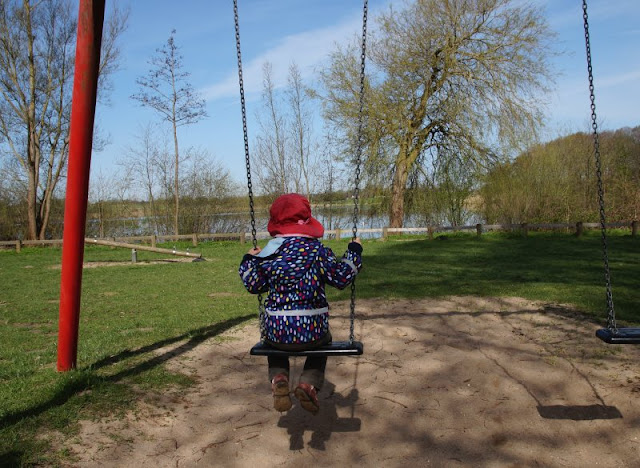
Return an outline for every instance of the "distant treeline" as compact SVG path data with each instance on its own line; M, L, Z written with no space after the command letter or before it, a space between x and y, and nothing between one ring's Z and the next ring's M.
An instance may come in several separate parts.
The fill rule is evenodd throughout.
M407 192L407 216L412 216L419 225L433 224L458 226L473 222L515 224L524 222L535 223L571 222L575 220L598 221L599 211L593 137L586 133L575 133L531 148L511 161L498 163L483 174L448 174L447 178L435 180L412 187ZM600 145L607 218L610 222L640 219L640 127L601 132ZM171 232L171 197L151 200L101 200L90 203L88 207L87 236L97 236L167 234ZM248 220L249 207L247 195L241 187L237 187L226 196L206 197L181 197L180 232L231 232L244 230ZM0 185L0 240L23 239L26 231L26 204ZM368 216L385 215L389 203L389 186L366 186L359 191L360 199ZM310 195L311 203L323 206L352 207L352 190L341 190ZM64 200L58 197L53 204L48 238L62 237ZM254 209L261 217L268 216L268 208L275 195L254 197ZM141 227L139 219L148 219Z
M594 161L594 149L593 136L585 133L576 133L532 148L511 162L502 164L492 169L485 178L479 192L482 202L482 215L487 223L554 222L568 222L572 220L597 221L599 210L596 167ZM640 126L600 133L600 145L606 213L609 221L636 220L640 217Z

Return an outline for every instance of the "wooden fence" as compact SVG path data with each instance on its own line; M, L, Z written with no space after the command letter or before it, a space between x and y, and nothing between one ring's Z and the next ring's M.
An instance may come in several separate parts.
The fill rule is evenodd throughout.
M431 239L436 233L453 232L474 232L480 237L484 232L497 231L503 231L520 232L524 237L531 231L549 231L558 230L580 236L588 229L600 229L600 223L592 223L576 222L578 223L506 224L479 224L463 226L433 226L409 228L366 228L358 229L358 234L369 234L386 240L389 235L398 234L427 234ZM190 240L193 246L197 246L199 241L216 240L237 240L244 243L251 239L250 233L240 232L238 233L217 233L189 234L179 235L112 237L103 240L107 241L150 244L153 248L159 243L183 240ZM18 253L23 246L63 245L61 239L54 240L22 240L0 241L0 247L15 248ZM638 236L638 220L629 222L606 223L606 228L630 229L632 237ZM336 229L334 230L325 230L325 238L334 238L338 239L352 236L352 229ZM270 237L269 232L256 232L257 239L266 239Z

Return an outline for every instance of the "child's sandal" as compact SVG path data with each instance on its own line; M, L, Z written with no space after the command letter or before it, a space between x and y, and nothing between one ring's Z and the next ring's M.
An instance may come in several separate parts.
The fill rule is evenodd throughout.
M299 400L302 407L313 414L317 414L319 410L319 405L317 397L317 391L315 387L307 383L300 383L296 388L294 393L297 399Z
M287 374L278 374L273 378L272 383L273 405L276 410L280 412L288 411L292 406L289 390L289 382Z

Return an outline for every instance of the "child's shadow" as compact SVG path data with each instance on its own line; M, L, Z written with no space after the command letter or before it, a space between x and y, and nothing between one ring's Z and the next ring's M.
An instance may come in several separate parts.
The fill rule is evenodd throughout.
M278 427L286 428L290 436L290 450L299 450L304 448L303 434L308 430L312 431L311 439L308 444L311 448L318 450L325 450L325 443L330 439L332 432L358 432L361 428L361 419L352 417L337 417L337 407L354 407L359 397L357 389L352 389L348 395L344 396L335 392L335 385L326 380L324 385L318 396L320 409L317 415L313 415L302 408L294 396L293 401L295 406L279 420Z

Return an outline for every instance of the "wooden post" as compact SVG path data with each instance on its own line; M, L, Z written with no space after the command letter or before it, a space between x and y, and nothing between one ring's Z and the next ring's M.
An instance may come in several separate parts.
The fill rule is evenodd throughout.
M239 236L240 242L241 244L245 244L246 242L246 234L243 230L243 232L241 232Z
M528 236L528 222L527 224L526 222L521 224L521 230L523 238Z
M433 240L434 232L433 227L429 225L427 228L429 240Z
M151 246L155 248L157 243L157 237L155 234L151 236Z
M577 222L576 225L576 237L580 237L583 235L584 229L583 222Z
M388 227L383 227L382 234L383 241L387 241L388 237Z
M20 253L21 251L21 242L20 240L16 240L16 253Z
M341 229L336 229L335 232L335 236L336 240L339 240L341 237Z
M196 233L193 233L192 236L192 244L195 248L198 244L198 238Z
M483 231L483 229L482 224L477 223L476 226L477 236L480 237L482 235Z
M638 228L638 222L639 221L636 220L632 221L631 226L632 233L630 234L634 237L637 236Z

